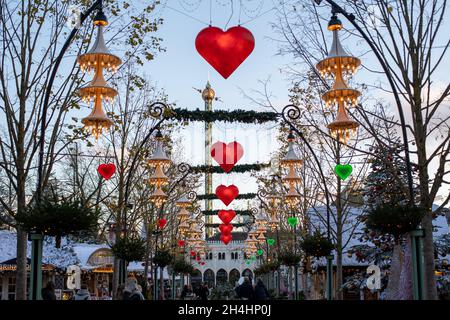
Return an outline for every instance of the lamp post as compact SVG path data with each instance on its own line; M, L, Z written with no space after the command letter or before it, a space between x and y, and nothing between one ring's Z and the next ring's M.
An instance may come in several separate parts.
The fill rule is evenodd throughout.
M47 84L41 113L40 134L38 142L39 151L38 158L38 172L36 194L36 202L40 203L42 199L43 188L44 184L44 160L45 138L48 108L53 85L58 70L62 60L66 52L76 35L80 27L91 14L92 12L97 11L94 21L94 25L100 28L96 43L100 43L99 38L102 37L100 29L108 24L107 19L103 11L103 0L97 0L83 13L79 16L79 24L74 27L62 47L52 67L49 79ZM30 281L29 300L41 300L42 276L42 264L43 234L34 233L29 235L32 242L32 247L31 268ZM112 55L111 63L114 66L121 63L120 59ZM101 102L96 103L101 105Z
M314 150L308 141L304 136L302 132L296 128L292 122L300 118L301 113L299 108L295 105L291 104L284 107L281 115L285 123L290 127L291 131L295 132L302 140L307 147L310 152L313 156L315 162L320 175L325 193L325 197L327 212L326 220L327 230L327 238L331 243L331 229L330 220L332 212L331 205L330 206L331 195L329 191L326 179L322 169L321 164ZM326 292L328 300L332 300L333 294L332 282L333 270L332 266L333 256L327 256L327 287Z
M409 144L406 126L406 122L401 101L400 95L395 85L395 81L391 71L383 59L383 55L363 29L359 25L356 21L355 15L346 11L333 0L323 0L326 2L332 7L332 17L330 21L328 29L331 30L335 26L338 28L342 28L342 24L337 17L337 14L341 14L351 23L364 39L375 55L383 70L391 88L399 115L401 126L402 135L405 154L405 161L407 169L407 173L409 196L409 206L414 208L414 189L412 172L412 168L409 151ZM413 276L414 298L421 301L424 297L424 278L422 274L423 272L423 250L421 246L422 239L425 235L424 234L423 229L419 228L416 232L412 232L411 235L415 253L413 256ZM317 5L321 4L322 0L314 0ZM418 246L414 245L416 243L420 244Z

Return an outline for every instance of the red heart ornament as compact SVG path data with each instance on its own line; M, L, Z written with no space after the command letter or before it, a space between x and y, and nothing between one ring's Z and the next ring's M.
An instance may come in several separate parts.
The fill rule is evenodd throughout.
M230 172L235 165L242 157L244 152L242 146L236 141L228 143L228 145L220 141L213 144L211 150L211 155L214 159L225 172Z
M236 215L236 214L234 210L220 210L218 213L219 218L220 218L225 225L230 224L230 223Z
M219 229L222 235L224 235L231 234L231 233L233 229L233 225L231 224L220 224L219 227Z
M205 262L200 262L200 263L203 267L205 264Z
M226 245L232 240L232 235L230 234L223 234L220 236L220 240Z
M198 52L210 65L226 79L232 74L251 53L255 46L255 40L251 32L246 28L239 26L233 27L224 32L224 31L217 27L210 26L200 31L195 40L195 45Z
M100 164L97 169L98 173L106 180L108 180L113 176L116 171L116 167L114 164L110 163L111 164Z
M196 258L197 261L200 261L201 259L200 255L199 257L198 255Z
M196 256L196 253L193 251L191 251L190 254L192 257Z
M239 189L234 185L227 186L223 185L219 185L216 189L215 193L218 198L227 206L239 195Z
M180 247L184 247L185 245L185 241L184 240L180 240L179 239L178 244Z
M167 222L167 220L165 219L159 219L158 222L157 222L160 229L163 229Z

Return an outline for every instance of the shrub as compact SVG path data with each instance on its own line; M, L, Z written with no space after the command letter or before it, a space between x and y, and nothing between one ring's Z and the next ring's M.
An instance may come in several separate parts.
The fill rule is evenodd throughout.
M130 237L118 239L111 249L114 255L118 258L124 260L128 262L137 261L142 261L145 255L146 248L145 247L145 242L143 239L136 237Z
M319 232L318 231L311 235L305 236L301 242L300 246L304 252L308 256L313 256L318 258L330 255L334 247L332 243Z

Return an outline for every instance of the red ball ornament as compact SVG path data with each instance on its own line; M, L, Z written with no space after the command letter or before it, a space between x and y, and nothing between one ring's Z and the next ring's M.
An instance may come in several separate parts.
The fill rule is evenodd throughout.
M180 240L179 239L178 244L180 247L184 247L185 245L185 241L184 240Z
M239 26L233 27L224 32L224 31L217 27L210 26L200 31L195 40L195 45L198 52L210 65L226 79L232 74L251 53L253 51L255 44L255 40L251 32L246 28Z
M227 206L239 195L239 189L233 184L229 186L221 185L217 187L215 192L217 197Z
M164 219L159 219L158 222L157 222L160 229L163 229L167 222L167 220L163 218Z
M196 255L195 251L191 251L190 254L192 257L195 257Z
M227 144L219 141L213 144L211 148L211 155L213 158L226 173L230 172L238 161L242 158L244 152L242 145L235 141Z
M218 213L218 217L221 219L224 224L230 224L230 223L236 215L235 211L233 210L220 210Z
M111 164L100 164L97 169L98 173L106 180L108 180L113 176L116 171L116 167L114 164L110 163Z

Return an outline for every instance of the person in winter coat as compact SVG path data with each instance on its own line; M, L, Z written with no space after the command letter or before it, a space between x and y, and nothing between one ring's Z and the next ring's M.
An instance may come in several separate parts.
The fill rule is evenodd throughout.
M200 299L200 300L204 301L208 300L209 290L206 284L204 283L203 283L198 290L198 296Z
M137 283L137 280L134 278L129 278L126 280L125 287L123 293L123 300L127 300L136 301L145 300L145 299L140 289L140 287Z
M261 279L258 279L254 291L256 300L266 300L269 298L269 294L266 287Z
M245 276L244 281L237 289L236 292L238 297L244 300L250 300L254 299L254 290L249 278L250 277L246 277Z
M82 301L83 300L91 300L90 293L89 293L87 285L83 284L74 296L74 300Z
M42 299L45 300L56 300L55 289L55 287L52 281L51 281L47 283L46 287L41 290Z

